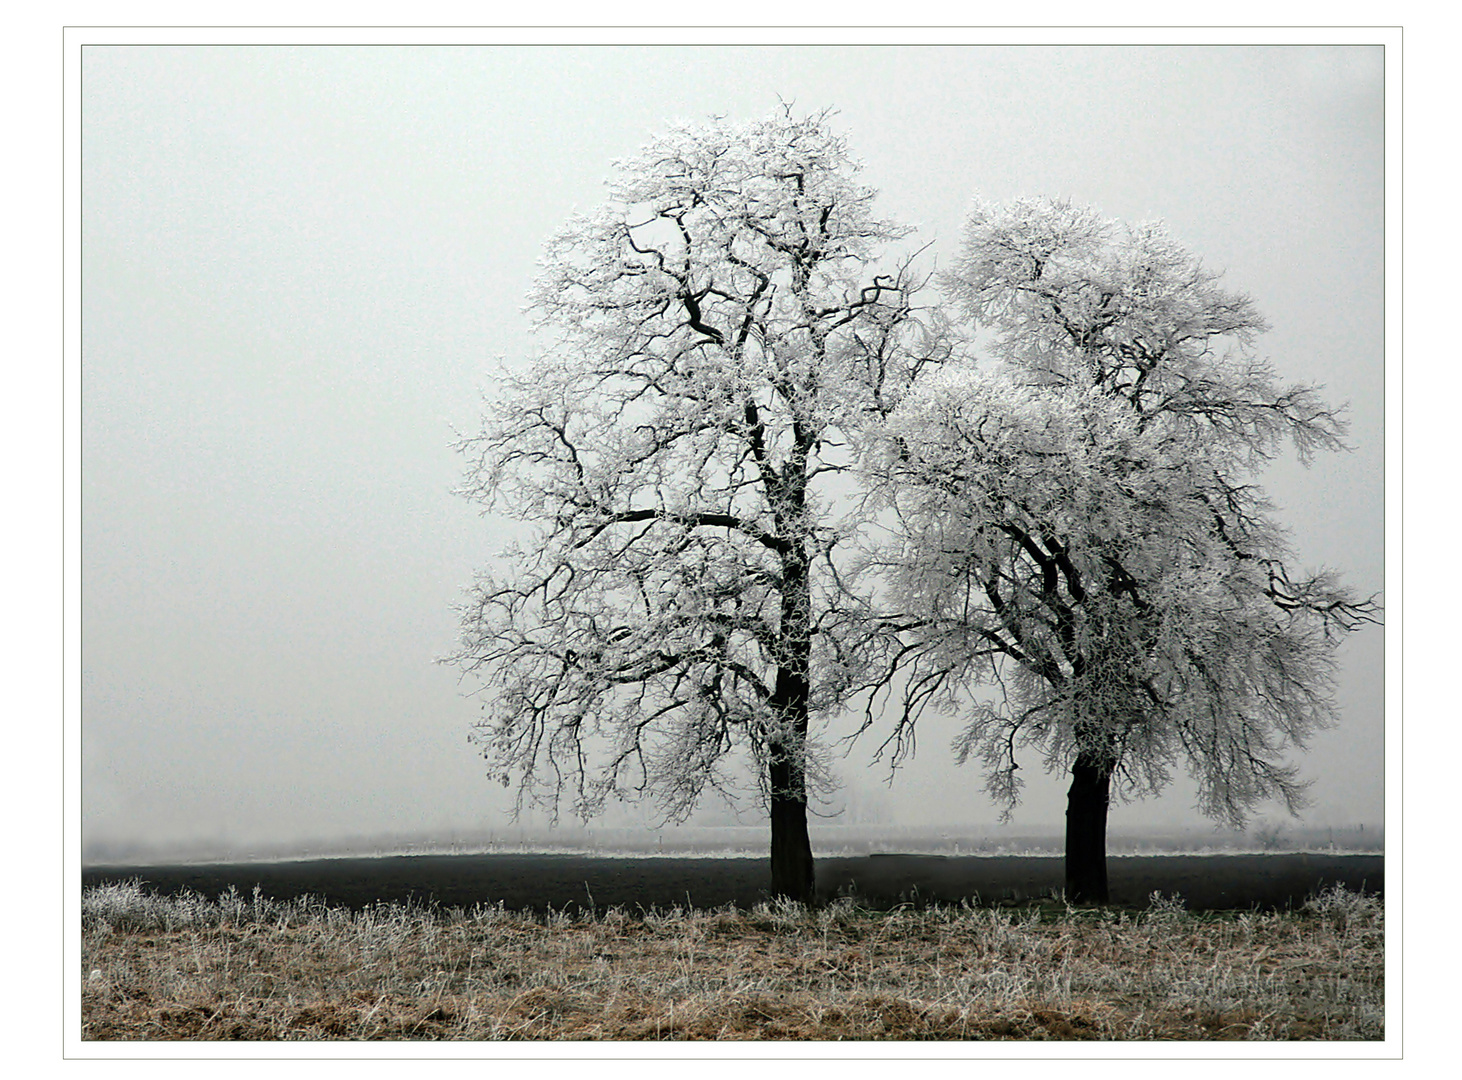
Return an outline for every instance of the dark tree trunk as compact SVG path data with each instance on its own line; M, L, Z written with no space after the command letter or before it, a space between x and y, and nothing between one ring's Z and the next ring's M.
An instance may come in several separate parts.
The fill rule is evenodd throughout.
M805 767L806 739L808 732L808 683L806 662L809 646L806 641L793 644L793 654L799 661L779 669L773 705L784 729L768 746L768 775L770 798L771 857L771 895L809 904L814 901L814 870L807 824L807 791Z
M1105 846L1112 766L1080 753L1072 769L1072 783L1068 793L1065 851L1065 883L1066 899L1073 903L1107 904L1109 899Z
M781 656L771 705L781 728L768 743L768 775L770 794L771 862L771 895L809 904L815 901L813 860L807 826L806 743L809 726L809 665L811 653L809 563L801 548L794 548L782 560ZM801 506L800 490L789 501L790 505Z
M771 846L771 895L809 904L813 903L815 896L813 861L807 825L807 807L805 783L800 761L788 756L774 757L769 767Z

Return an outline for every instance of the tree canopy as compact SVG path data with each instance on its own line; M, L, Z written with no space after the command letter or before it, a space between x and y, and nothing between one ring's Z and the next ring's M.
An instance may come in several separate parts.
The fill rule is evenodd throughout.
M969 220L962 257L943 281L948 295L983 338L994 363L947 365L925 377L891 417L886 445L871 467L899 524L878 560L892 585L891 604L913 621L896 661L906 674L891 740L897 756L922 710L932 704L970 709L957 751L982 760L991 792L1010 807L1020 795L1018 752L1038 748L1047 767L1074 775L1068 814L1068 886L1105 897L1105 879L1073 883L1070 870L1075 827L1104 834L1109 781L1129 797L1161 790L1180 763L1194 776L1205 813L1238 825L1261 800L1276 797L1296 808L1304 793L1286 753L1335 718L1331 690L1337 636L1377 617L1374 603L1357 599L1327 571L1295 573L1287 543L1253 474L1291 442L1302 457L1343 447L1344 423L1311 386L1283 385L1251 348L1265 325L1248 298L1229 291L1159 225L1125 226L1063 201L1025 200L1005 206L980 205ZM999 690L968 702L964 694L982 684Z
M1336 640L1379 615L1326 571L1300 572L1255 476L1289 444L1302 458L1344 447L1345 423L1311 385L1284 385L1253 347L1266 325L1253 305L1156 224L1129 226L1055 199L977 205L944 286L950 309L919 306L923 280L888 251L912 231L873 215L874 195L824 113L800 119L786 111L759 122L676 127L615 167L602 205L572 219L549 241L529 304L541 346L527 372L505 373L477 434L462 438L468 498L536 525L532 542L509 552L510 573L480 575L463 610L458 666L481 680L485 714L473 736L495 773L524 800L591 816L610 798L650 796L670 818L684 818L707 791L734 789L737 763L749 763L770 815L773 892L809 900L814 889L806 807L819 778L821 727L864 695L865 730L893 715L885 747L900 761L927 707L966 709L957 755L983 761L989 790L1009 807L1020 797L1019 755L1027 746L1074 779L1068 801L1068 888L1075 899L1105 899L1104 838L1109 797L1159 792L1180 765L1196 778L1204 812L1236 824L1269 797L1298 807L1304 791L1285 755L1335 718L1331 690Z
M805 818L809 779L816 780L817 723L837 712L877 671L867 658L867 597L857 593L846 548L863 523L853 508L840 515L827 483L849 471L862 431L895 408L916 373L945 351L938 319L920 317L908 264L880 267L880 252L909 231L872 215L873 191L856 181L857 167L823 114L797 120L786 112L761 122L677 127L616 167L603 205L570 221L549 243L530 302L546 346L529 374L510 376L489 403L482 431L459 444L471 463L465 495L539 526L532 544L512 553L514 577L481 576L464 611L459 665L483 679L487 710L475 738L505 782L517 775L522 796L555 805L567 788L579 813L592 814L607 798L647 793L673 818L685 815L706 790L731 784L728 761L750 758L772 814L773 890L810 899L812 878Z

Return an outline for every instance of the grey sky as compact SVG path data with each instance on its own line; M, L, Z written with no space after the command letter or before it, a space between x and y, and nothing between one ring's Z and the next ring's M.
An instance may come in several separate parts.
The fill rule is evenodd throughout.
M1349 402L1354 453L1276 467L1266 479L1304 565L1333 565L1363 594L1383 588L1383 114L1381 49L1349 47L1005 48L826 47L88 48L83 53L82 643L83 825L86 841L283 840L493 825L508 802L465 743L476 708L435 658L453 647L459 591L502 544L504 530L449 493L461 473L451 429L472 427L496 357L524 363L528 347L521 307L543 241L570 213L596 204L609 166L674 119L762 116L786 99L805 111L831 106L887 216L911 223L947 264L972 196L1065 195L1119 218L1159 218L1261 309L1274 327L1260 344L1284 378L1325 384L1330 401ZM1343 647L1341 728L1320 736L1302 766L1315 780L1312 822L1379 823L1382 816L1383 632L1370 628ZM901 821L988 822L996 816L975 770L949 761L954 722L922 734L919 754L886 795ZM1112 824L1199 824L1185 782L1161 799L1115 809ZM1061 785L1056 779L1032 787L1016 822L1058 821ZM867 743L842 763L849 784L872 785Z

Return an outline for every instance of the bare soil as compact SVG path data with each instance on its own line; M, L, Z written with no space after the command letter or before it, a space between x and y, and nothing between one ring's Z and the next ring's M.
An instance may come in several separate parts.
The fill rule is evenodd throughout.
M507 910L535 912L682 907L708 909L731 905L747 909L766 900L769 872L764 858L608 857L548 854L489 854L485 855L427 855L176 866L112 866L83 868L83 887L138 879L151 891L171 895L187 889L213 899L231 887L248 894L257 884L265 896L282 901L308 895L355 911L375 903L409 903L444 906L503 905ZM1112 904L1143 909L1153 892L1181 896L1190 911L1239 910L1282 911L1300 908L1306 898L1334 885L1384 896L1384 855L1307 854L1113 856L1108 861ZM818 858L815 869L821 898L853 897L864 907L886 909L900 904L1015 903L1059 895L1064 876L1060 857L1021 856L874 855Z

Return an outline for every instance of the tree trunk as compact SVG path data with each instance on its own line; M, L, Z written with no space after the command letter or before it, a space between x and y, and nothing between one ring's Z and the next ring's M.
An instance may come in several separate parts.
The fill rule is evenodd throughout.
M780 635L782 652L771 704L780 729L768 745L771 842L771 895L809 904L815 901L815 882L807 819L806 744L809 727L809 672L811 648L810 564L799 546L784 556L782 563L783 584ZM787 505L801 507L803 495L799 489L787 499Z
M809 904L815 901L815 887L813 861L807 825L807 807L805 781L800 760L773 747L773 757L769 767L771 846L771 895Z
M1065 851L1065 898L1072 903L1108 904L1109 898L1105 845L1112 767L1084 754L1079 754L1072 770L1072 783L1068 793Z

